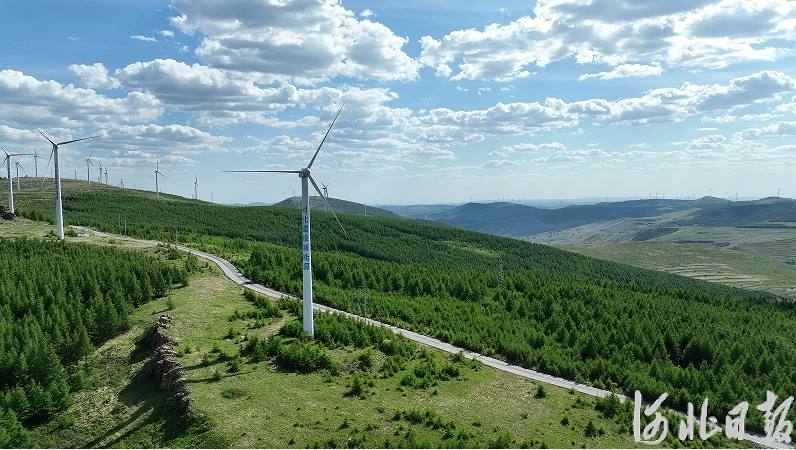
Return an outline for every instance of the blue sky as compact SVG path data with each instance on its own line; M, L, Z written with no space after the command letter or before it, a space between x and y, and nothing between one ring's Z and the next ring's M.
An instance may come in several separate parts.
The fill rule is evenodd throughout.
M230 174L222 170L250 169L296 170L307 164L340 105L346 104L312 170L315 180L329 184L329 195L357 202L398 204L546 198L632 198L658 194L667 198L712 195L726 197L796 196L796 57L796 1L667 1L561 0L492 2L424 0L389 2L310 0L34 1L0 3L0 143L10 151L49 151L47 143L24 121L24 116L58 141L98 134L98 138L61 147L62 176L86 179L86 157L108 169L108 183L153 190L156 161L167 178L160 181L162 191L190 197L197 177L199 198L219 202L276 202L301 190L298 176L284 174ZM22 159L30 175L34 161Z

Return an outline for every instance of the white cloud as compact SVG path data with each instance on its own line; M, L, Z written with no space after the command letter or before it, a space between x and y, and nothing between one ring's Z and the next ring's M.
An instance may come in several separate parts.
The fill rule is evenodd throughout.
M17 71L11 70L1 70L0 76L0 119L19 123L21 115L41 125L79 126L86 122L101 126L110 122L143 122L155 120L165 111L162 104L152 95L139 92L131 92L121 98L109 98L91 89L79 88L72 85L63 85L55 81L41 81Z
M664 2L653 1L617 3L609 0L539 0L534 8L534 15L522 17L505 25L493 24L481 30L472 29L452 31L439 40L427 35L420 40L422 48L420 62L431 67L453 63L459 66L452 79L476 79L509 80L527 72L526 67L532 64L541 67L553 62L571 58L582 64L605 64L626 69L594 75L608 77L651 75L656 70L647 64L659 61L668 65L701 68L721 68L734 63L759 60L772 60L789 52L791 46L786 42L796 40L796 3L785 0L709 0Z
M119 81L114 78L108 76L108 71L102 63L96 63L90 66L74 64L69 66L69 70L76 76L80 84L90 88L98 87L105 88L116 88L120 87Z
M153 155L199 154L205 152L225 152L224 143L231 142L232 138L224 136L216 136L189 126L175 124L164 126L154 124L129 126L125 125L109 126L98 133L99 139L91 140L87 145L94 148L115 150L119 156L125 156L131 151L144 151Z
M504 160L490 160L483 164L483 168L496 168L510 166L516 166L522 164L518 161Z
M657 76L661 74L663 70L659 65L624 64L615 67L611 72L602 72L594 74L584 74L577 79L580 81L590 78L597 78L605 80L612 79L634 77L638 77Z
M132 39L149 42L157 42L157 39L153 37L148 37L140 35L134 35L129 38Z
M368 9L364 9L360 14L361 17L363 17L367 18L373 15L374 14L372 10Z
M781 121L774 124L769 125L765 127L755 128L747 128L736 134L745 139L763 139L789 137L793 137L796 136L796 122L785 122Z
M173 31L169 30L164 30L160 31L161 36L168 37L174 37L174 35Z
M501 149L507 152L525 152L529 153L533 152L537 152L541 150L550 150L555 149L561 151L566 150L566 148L563 144L555 142L550 143L535 144L531 143L524 143L501 147Z
M201 32L205 37L195 53L206 63L215 67L268 75L274 78L325 78L339 75L362 79L410 81L417 77L420 64L401 50L408 39L396 35L388 28L380 23L356 19L354 13L346 9L334 0L295 0L287 2L240 2L213 0L174 0L172 4L182 15L171 18L171 24L185 33Z

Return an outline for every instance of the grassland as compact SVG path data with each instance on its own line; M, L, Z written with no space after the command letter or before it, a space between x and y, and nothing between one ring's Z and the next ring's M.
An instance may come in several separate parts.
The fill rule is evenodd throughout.
M796 267L770 258L714 246L653 241L609 245L580 245L564 247L565 249L584 255L649 269L663 271L741 288L766 291L788 298L796 299Z

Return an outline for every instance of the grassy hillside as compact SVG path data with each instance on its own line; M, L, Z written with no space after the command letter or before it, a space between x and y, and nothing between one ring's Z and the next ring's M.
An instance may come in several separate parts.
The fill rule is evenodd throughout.
M796 300L796 267L770 258L708 245L679 244L670 242L649 241L644 242L609 245L589 245L567 246L566 250L593 257L650 269L663 271L741 288L762 290Z
M352 311L357 287L365 283L370 290L369 309L376 318L549 373L630 393L639 388L648 397L670 391L669 404L685 410L686 402L699 403L708 395L719 417L740 400L756 401L767 388L783 394L796 390L796 349L789 334L796 321L793 303L780 301L770 294L745 291L715 283L598 260L545 246L464 230L417 225L406 221L340 215L350 237L343 236L331 215L313 211L313 264L317 301ZM162 239L172 236L174 222L179 219L179 240L201 247L231 249L241 256L238 262L250 278L294 294L300 294L299 210L270 207L231 208L190 201L159 201L98 189L90 194L64 193L67 220L86 220L110 232L116 231L118 214L128 218L128 233ZM761 427L761 416L750 415L748 427ZM498 288L502 259L505 289Z
M258 359L244 350L256 338L265 339L295 319L292 315L264 320L244 317L257 308L241 293L241 289L208 267L190 277L189 285L134 310L130 317L130 330L104 343L90 359L82 390L74 392L73 403L55 417L32 428L30 445L58 448L87 447L207 447L271 448L340 447L552 447L627 448L635 446L629 424L633 413L628 404L612 414L596 411L596 400L508 374L481 365L408 344L404 361L386 355L384 341L367 345L327 346L326 352L340 364L340 373L295 371L274 358ZM186 368L196 418L184 424L164 408L165 396L157 384L136 379L151 350L141 345L141 338L163 312L175 317L167 333L177 343L178 358ZM436 365L449 371L446 379L438 369L426 385L402 382ZM79 239L92 244L119 246L119 241L91 237ZM11 227L16 235L30 228L30 224L18 222ZM242 355L238 369L231 368L238 355ZM715 440L712 445L725 446L731 443ZM359 394L351 394L359 383Z
M405 217L388 210L363 204L329 197L328 200L329 204L336 214L359 215L365 215L373 217L396 218L403 218ZM291 197L271 206L281 207L296 208L301 208L301 197ZM318 196L310 196L310 207L312 211L324 211L326 205L322 198Z

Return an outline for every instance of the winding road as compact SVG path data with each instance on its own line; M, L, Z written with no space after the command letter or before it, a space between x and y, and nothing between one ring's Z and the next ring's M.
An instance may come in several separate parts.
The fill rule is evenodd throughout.
M385 327L414 341L453 354L462 352L465 357L477 360L490 367L537 381L563 388L570 389L588 395L596 397L606 397L612 392L511 364L501 360L490 357L408 330L370 319L366 319L369 324ZM290 295L259 285L244 277L232 263L218 256L177 244L177 248L183 251L192 253L198 257L213 262L230 280L243 287L264 295L274 298ZM745 439L765 448L793 448L792 446L768 440L763 436L746 431ZM84 227L73 226L73 228L102 237L125 240L156 245L162 242L122 237L100 232ZM353 317L360 317L354 314L318 304L313 304L314 309L324 312L331 312L344 314ZM621 394L616 394L623 402L629 398ZM671 424L670 432L675 432L676 424ZM649 405L648 400L643 403ZM701 405L694 405L697 409ZM678 411L679 415L686 415ZM698 427L698 416L696 426Z

